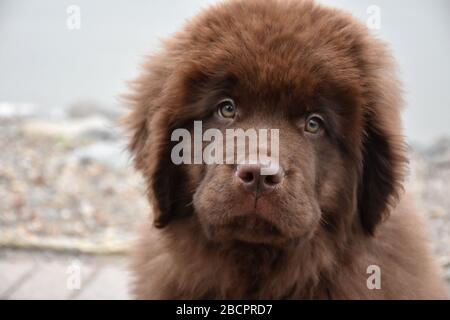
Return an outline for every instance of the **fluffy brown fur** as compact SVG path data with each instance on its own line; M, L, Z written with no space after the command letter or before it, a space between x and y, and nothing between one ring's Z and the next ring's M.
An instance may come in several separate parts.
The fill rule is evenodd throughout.
M154 225L145 225L133 256L133 290L135 297L151 299L253 298L328 299L424 299L445 297L445 288L426 246L421 223L401 191L406 162L400 119L401 98L392 60L384 45L370 35L367 29L346 13L320 6L310 1L249 1L227 1L207 9L166 42L160 52L149 59L129 98L133 108L126 121L132 135L130 146L136 165L146 178ZM170 158L170 132L180 127L192 130L192 120L202 120L205 126L223 131L227 128L280 128L280 164L285 173L284 181L269 194L259 198L243 191L236 178L234 165L174 165ZM236 103L238 115L231 121L219 119L215 113L215 105L222 97L232 97ZM318 112L324 119L324 129L313 135L303 130L307 116ZM369 290L366 285L368 265L381 267L381 289Z

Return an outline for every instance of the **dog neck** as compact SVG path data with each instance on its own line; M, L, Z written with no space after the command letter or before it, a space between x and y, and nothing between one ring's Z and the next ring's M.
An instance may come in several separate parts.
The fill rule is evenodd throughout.
M274 299L307 298L329 299L330 291L328 287L329 279L334 275L332 271L340 261L346 246L348 250L349 241L336 242L336 233L332 236L326 236L328 231L321 227L312 239L304 240L295 239L283 245L254 244L237 241L221 242L213 242L206 238L199 224L192 219L186 218L162 231L172 251L173 257L177 261L176 265L180 265L179 276L172 281L182 282L186 296L197 296L201 298L227 298ZM342 237L349 238L344 228L340 231ZM186 234L185 238L181 239L180 234ZM197 292L198 288L203 288L203 292ZM174 283L174 287L180 286Z

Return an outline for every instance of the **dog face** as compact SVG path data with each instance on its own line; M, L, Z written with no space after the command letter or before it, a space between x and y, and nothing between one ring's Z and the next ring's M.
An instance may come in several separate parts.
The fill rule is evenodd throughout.
M226 70L228 80L215 82L228 84L220 87L220 95L205 98L205 105L194 107L206 110L205 116L193 118L202 121L204 127L218 129L224 137L227 130L240 130L257 129L278 130L277 157L277 166L272 174L262 174L260 161L248 165L239 159L231 164L202 165L196 170L191 170L188 179L196 182L192 200L193 210L209 239L226 240L235 239L252 242L283 242L287 240L312 236L319 224L323 210L334 212L346 205L350 205L355 190L347 187L357 183L357 166L345 167L346 162L357 163L346 141L338 141L349 129L359 136L357 122L361 120L357 109L351 105L355 102L330 92L324 88L313 90L316 95L308 96L301 88L308 84L299 84L300 89L284 88L271 88L276 75L267 84L239 81L253 69L259 70L257 66L249 65L250 68L239 72ZM267 154L273 154L270 139L267 144ZM286 79L286 83L294 83L293 79ZM326 90L319 94L317 90ZM249 158L249 149L245 155ZM212 88L205 91L212 92Z
M398 85L392 72L392 66L383 46L371 39L364 28L347 16L315 5L310 2L283 2L234 1L207 10L166 43L162 54L154 56L145 67L146 73L135 82L135 94L130 97L134 108L127 120L133 136L130 146L136 157L136 167L143 172L149 186L149 198L154 208L155 225L162 228L174 220L190 219L199 224L206 239L226 242L236 240L253 243L280 244L301 239L311 239L319 233L359 228L371 235L396 197L402 178L404 159L400 131ZM275 129L278 133L276 164L270 174L262 174L263 163L258 160L251 163L237 157L233 163L207 164L174 164L170 156L174 146L170 134L181 127L194 134L194 121L201 121L204 130L214 129L225 137L228 130ZM253 152L275 154L271 142L262 147L244 152L247 157ZM202 143L203 152L208 144Z

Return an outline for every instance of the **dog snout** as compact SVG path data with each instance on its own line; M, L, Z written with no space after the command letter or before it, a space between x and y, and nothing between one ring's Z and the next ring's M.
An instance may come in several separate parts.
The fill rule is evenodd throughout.
M273 191L277 185L278 185L283 181L284 177L284 172L281 167L277 167L269 172L265 172L261 164L241 164L237 166L236 173L239 183L249 192L254 193L257 197L261 195L267 194Z

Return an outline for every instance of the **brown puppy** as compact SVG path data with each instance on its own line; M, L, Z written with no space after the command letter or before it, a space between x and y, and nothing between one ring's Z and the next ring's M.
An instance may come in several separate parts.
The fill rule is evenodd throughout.
M130 100L133 108L127 120L132 136L130 148L135 156L136 166L146 178L154 225L145 226L133 260L133 291L137 298L161 299L222 298L414 299L445 298L445 288L426 246L421 223L401 193L406 161L400 119L401 97L391 58L383 44L371 37L365 27L343 12L322 7L310 1L227 1L207 9L166 42L162 51L152 57L144 67L144 74L135 82ZM279 165L273 174L260 175L261 164L175 164L171 156L171 133L178 128L185 128L192 133L194 120L201 120L204 128L217 128L222 134L227 129L279 129ZM380 281L373 289L369 271Z

